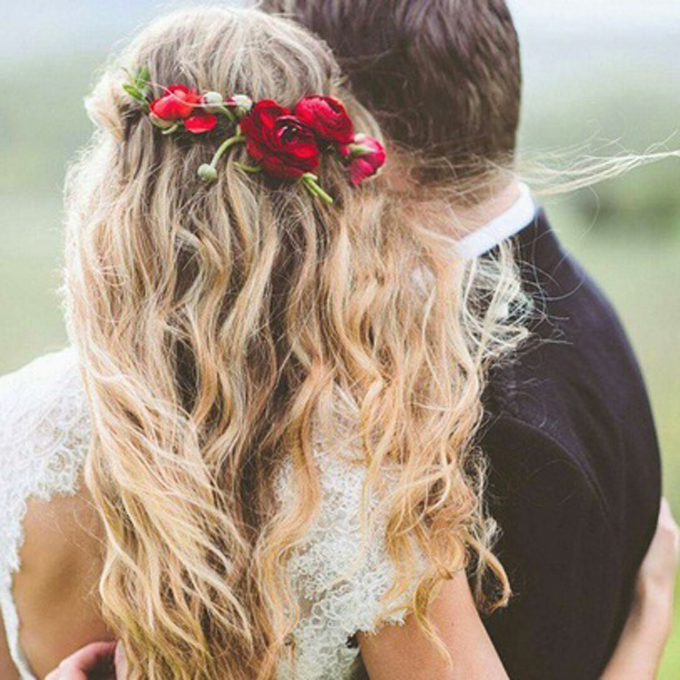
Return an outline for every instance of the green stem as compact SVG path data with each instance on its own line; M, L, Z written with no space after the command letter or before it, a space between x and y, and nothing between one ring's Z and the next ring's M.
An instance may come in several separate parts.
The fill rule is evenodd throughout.
M235 161L234 165L241 170L247 173L255 174L263 172L261 167L252 166L236 162Z
M168 135L173 133L179 128L179 124L175 123L173 126L163 131L162 132L163 135Z
M334 199L318 185L316 175L309 173L305 173L301 178L301 180L308 191L315 197L319 198L326 203L330 205L334 204Z
M221 106L216 109L218 110L228 117L228 119L232 122L236 122L237 119L235 115L225 106Z
M245 142L245 136L241 135L237 135L232 137L231 137L224 141L217 150L210 164L214 168L215 168L221 157L230 147L238 143Z

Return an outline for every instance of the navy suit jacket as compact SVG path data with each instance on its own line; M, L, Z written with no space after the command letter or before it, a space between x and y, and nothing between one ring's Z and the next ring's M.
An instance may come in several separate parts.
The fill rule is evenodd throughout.
M609 659L628 614L636 572L655 532L660 500L660 458L651 409L636 359L618 318L603 294L573 258L563 250L542 211L515 239L525 290L533 296L537 310L530 340L511 363L492 372L485 396L487 419L479 442L490 463L488 497L491 511L503 533L496 550L509 575L514 595L507 609L494 613L484 622L512 680L596 680Z

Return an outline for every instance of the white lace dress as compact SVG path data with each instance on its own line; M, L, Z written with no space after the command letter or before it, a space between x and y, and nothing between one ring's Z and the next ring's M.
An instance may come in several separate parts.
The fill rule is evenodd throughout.
M303 618L295 634L296 670L281 669L280 678L290 680L344 680L352 677L359 652L347 642L358 631L371 632L384 623L402 623L405 610L386 612L381 600L393 581L393 567L384 549L383 524L374 522L375 537L365 543L360 537L360 508L364 471L336 456L317 451L323 495L319 516L304 543L291 558L289 565L291 582L299 597ZM40 358L15 373L0 378L0 605L10 652L23 680L34 678L20 646L20 623L12 594L13 575L21 568L19 554L23 539L23 523L28 498L47 499L59 495L72 495L76 492L89 441L89 427L86 401L79 375L77 353L71 348ZM285 479L278 487L285 490Z

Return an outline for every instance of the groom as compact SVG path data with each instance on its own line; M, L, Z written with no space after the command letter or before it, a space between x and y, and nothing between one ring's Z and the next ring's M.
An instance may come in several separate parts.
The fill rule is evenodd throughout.
M544 212L534 208L530 195L513 181L479 204L468 227L475 232L464 240L464 255L485 258L498 242L512 234L526 292L533 295L538 313L531 327L532 337L512 364L493 373L485 398L488 418L479 444L490 461L489 505L503 532L497 551L507 570L515 593L507 609L490 616L485 623L510 677L519 680L595 680L609 659L628 613L635 576L655 529L660 499L660 465L657 441L649 403L635 357L612 307L574 259L563 250ZM263 0L265 11L286 13L325 39L337 56L358 99L370 108L393 141L446 160L456 168L456 177L481 177L484 165L512 162L520 111L521 75L518 38L505 0Z

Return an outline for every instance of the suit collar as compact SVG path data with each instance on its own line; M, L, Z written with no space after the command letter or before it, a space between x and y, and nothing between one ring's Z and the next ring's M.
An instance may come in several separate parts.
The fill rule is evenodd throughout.
M457 241L456 248L464 260L472 260L491 251L501 243L514 236L534 220L537 213L537 209L529 187L523 183L519 183L519 197L509 209L472 233Z
M543 208L539 208L536 213L535 218L525 225L518 233L516 239L517 254L520 261L531 266L535 266L545 271L548 267L552 267L565 258L565 253L553 229Z

